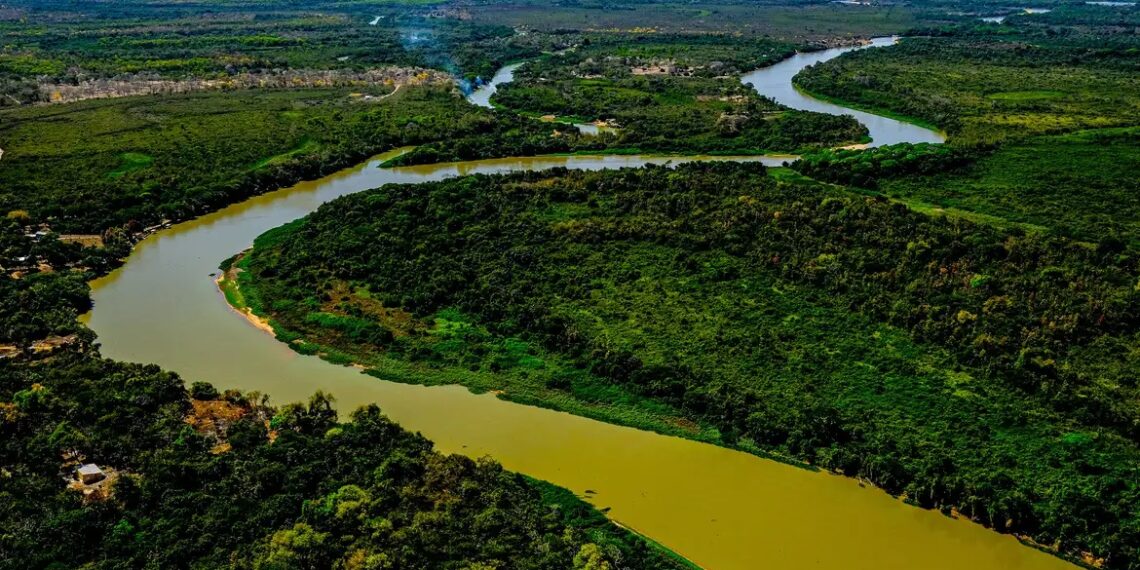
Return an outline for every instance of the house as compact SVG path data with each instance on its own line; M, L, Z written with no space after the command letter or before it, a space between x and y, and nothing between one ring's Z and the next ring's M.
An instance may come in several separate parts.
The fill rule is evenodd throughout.
M77 471L77 477L84 485L88 485L96 483L106 478L106 476L102 470L95 464L83 464Z

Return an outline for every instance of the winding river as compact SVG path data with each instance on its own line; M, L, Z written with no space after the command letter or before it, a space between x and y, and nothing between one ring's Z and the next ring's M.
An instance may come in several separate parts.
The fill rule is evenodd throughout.
M759 93L795 109L841 115L851 115L868 128L872 141L870 147L907 142L914 143L942 143L945 139L943 133L920 126L886 117L852 109L811 97L794 86L791 79L805 67L831 59L851 51L892 45L898 41L898 37L882 37L873 39L867 45L798 53L774 65L745 74L741 79L744 83L752 85Z
M245 248L262 232L302 216L332 198L389 183L414 183L473 173L507 172L562 166L579 169L613 168L664 162L669 159L652 157L539 157L381 169L382 156L334 175L257 197L155 234L141 242L121 269L93 283L94 309L86 319L98 334L104 355L120 360L155 363L181 374L187 381L206 380L216 385L271 394L277 404L303 399L320 389L333 394L344 412L375 401L393 420L434 440L439 450L475 456L490 455L510 469L567 487L601 507L610 507L609 516L648 535L704 567L718 569L781 568L1035 570L1071 568L1069 564L969 522L913 507L852 479L793 467L733 450L586 419L564 413L506 402L488 394L476 395L461 387L427 387L390 383L292 351L229 310L211 277L221 260ZM805 65L841 54L846 48L802 55L745 77L764 93L792 106L828 112L851 112L804 97L789 86L791 77ZM877 143L905 140L941 140L936 133L873 115L852 113L868 122ZM751 157L743 160L780 161L778 157Z

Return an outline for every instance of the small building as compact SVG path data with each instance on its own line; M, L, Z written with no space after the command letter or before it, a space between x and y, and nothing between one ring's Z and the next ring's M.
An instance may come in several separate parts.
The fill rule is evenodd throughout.
M102 470L95 464L84 464L77 469L77 476L79 481L86 485L94 484L105 479L106 476Z

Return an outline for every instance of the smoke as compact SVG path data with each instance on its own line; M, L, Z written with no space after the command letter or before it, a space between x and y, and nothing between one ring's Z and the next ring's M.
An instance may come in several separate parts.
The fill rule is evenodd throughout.
M420 55L429 66L440 68L455 76L459 76L459 68L451 54L447 41L441 37L435 30L418 27L401 26L397 30L398 41L406 52Z
M417 55L428 66L443 70L453 76L460 91L466 96L487 83L480 77L469 79L462 74L461 66L457 63L453 50L453 43L459 40L456 31L432 18L413 17L395 19L397 37L400 44L407 53Z

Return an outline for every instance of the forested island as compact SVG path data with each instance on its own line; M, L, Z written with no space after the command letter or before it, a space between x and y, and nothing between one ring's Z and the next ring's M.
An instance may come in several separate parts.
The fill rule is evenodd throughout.
M386 167L543 155L784 155L784 166L715 162L585 172L561 169L389 185L338 198L264 235L201 282L220 281L224 299L275 334L283 349L358 368L374 382L462 386L507 400L699 441L860 480L913 505L969 519L1071 562L1097 568L1140 569L1140 213L1140 104L1136 6L1046 0L1038 12L976 0L863 3L613 0L551 4L534 0L231 2L214 0L102 3L13 0L0 4L0 526L0 568L535 569L693 568L696 564L611 519L590 491L564 489L499 465L494 458L445 453L383 414L384 403L337 411L335 397L320 391L298 404L153 366L103 358L99 338L79 320L92 306L90 281L130 262L133 245L164 228L406 146ZM851 116L795 110L740 82L740 75L803 52L861 44L888 33L904 36L896 46L855 51L805 69L794 83L812 96L941 129L948 142L864 147L869 131ZM464 98L508 63L521 64L484 109ZM573 128L575 121L611 127L595 135ZM716 521L677 521L707 531Z

